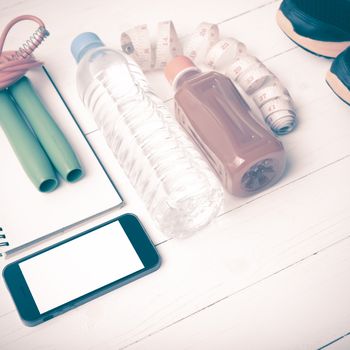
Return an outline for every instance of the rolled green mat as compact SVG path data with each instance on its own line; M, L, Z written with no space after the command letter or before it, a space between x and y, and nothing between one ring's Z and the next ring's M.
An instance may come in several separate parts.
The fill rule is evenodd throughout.
M36 137L33 134L26 123L21 116L10 96L7 91L0 91L0 124L6 135L16 155L24 170L36 188L43 192L49 192L53 190L57 187L58 183L54 170L47 156Z
M68 182L74 182L78 180L83 176L83 172L78 160L72 148L54 120L52 118L37 95L27 77L22 77L20 80L8 88L14 99L25 115L27 120L31 126L40 143L54 166L61 176Z

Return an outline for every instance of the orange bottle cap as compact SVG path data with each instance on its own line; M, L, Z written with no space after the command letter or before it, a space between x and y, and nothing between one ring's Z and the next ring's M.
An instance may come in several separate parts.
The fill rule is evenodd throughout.
M198 69L192 61L191 59L185 56L178 56L174 58L166 65L164 69L164 73L168 81L172 84L179 73L183 72L185 70L189 70L189 68L198 70Z

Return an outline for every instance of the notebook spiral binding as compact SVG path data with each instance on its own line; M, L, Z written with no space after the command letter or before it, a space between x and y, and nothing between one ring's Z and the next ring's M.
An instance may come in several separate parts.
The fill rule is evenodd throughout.
M0 251L1 249L3 247L9 246L9 244L6 240L5 242L6 236L3 232L3 228L0 226ZM1 251L0 252L0 257L4 256L3 255L3 253L1 253Z

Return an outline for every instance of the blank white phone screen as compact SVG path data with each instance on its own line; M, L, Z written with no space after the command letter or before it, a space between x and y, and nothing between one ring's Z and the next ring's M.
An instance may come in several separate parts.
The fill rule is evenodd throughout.
M133 247L119 222L116 221L112 223L36 256L19 264L21 270L40 313L45 312L108 284L142 269L144 265Z

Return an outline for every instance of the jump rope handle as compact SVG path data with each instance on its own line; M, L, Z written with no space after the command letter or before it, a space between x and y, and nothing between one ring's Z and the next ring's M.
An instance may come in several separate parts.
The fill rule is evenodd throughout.
M28 70L43 64L33 58L32 53L42 42L48 33L43 22L38 17L27 15L14 18L6 27L0 37L0 91L0 108L2 112L0 116L0 123L25 172L37 189L42 192L50 192L57 187L58 181L54 171L54 167L67 182L75 182L83 176L83 172L75 153L62 132L54 121L37 95L30 82L24 75ZM17 51L3 51L4 43L10 29L17 23L24 20L31 20L38 23L39 27Z

